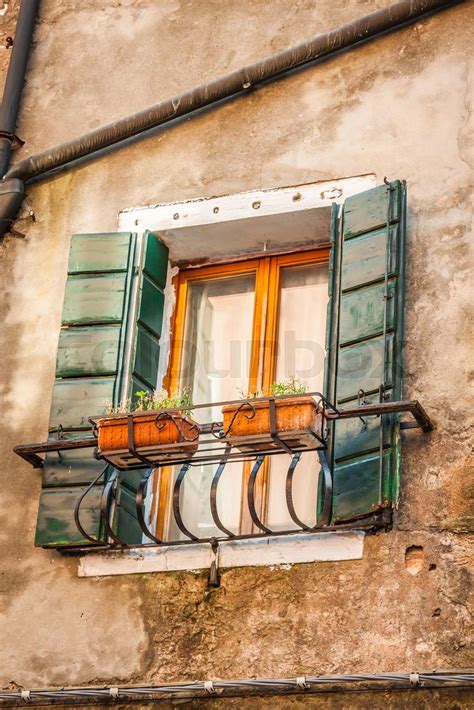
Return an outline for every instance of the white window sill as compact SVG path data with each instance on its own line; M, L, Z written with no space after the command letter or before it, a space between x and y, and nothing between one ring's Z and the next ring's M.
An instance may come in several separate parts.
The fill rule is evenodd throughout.
M359 531L308 533L220 542L219 547L219 568L226 568L250 566L278 566L305 563L350 560L363 558L364 533ZM191 571L196 572L203 569L209 569L211 561L211 550L209 542L177 546L168 546L92 553L82 557L79 562L78 577L91 577L173 571Z

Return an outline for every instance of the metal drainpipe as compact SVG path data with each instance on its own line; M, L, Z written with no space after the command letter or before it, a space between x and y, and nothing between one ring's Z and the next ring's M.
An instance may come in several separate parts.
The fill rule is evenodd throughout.
M15 134L17 119L31 43L34 30L36 17L39 4L39 0L22 0L19 11L11 58L9 64L0 110L0 176L5 175L8 167L12 144L15 140Z
M6 174L4 180L12 178L28 181L43 175L156 127L197 111L230 97L235 96L269 82L295 69L331 55L405 24L427 14L458 3L463 0L404 0L346 24L334 30L314 37L296 46L195 88L178 96L163 101L145 110L127 117L75 139L18 162ZM5 226L12 222L16 212L4 213L0 202L0 238L6 232Z
M0 175L4 176L7 170L13 144L18 141L15 133L17 120L32 38L40 0L22 0L18 15L12 53L9 64L0 110ZM0 184L0 235L4 234L8 229L20 206L25 193L24 182L20 179L5 178Z

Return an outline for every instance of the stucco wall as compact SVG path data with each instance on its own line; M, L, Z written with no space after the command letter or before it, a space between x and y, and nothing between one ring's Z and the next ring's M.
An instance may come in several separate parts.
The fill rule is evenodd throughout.
M226 677L269 676L465 667L473 664L468 651L469 490L473 488L469 465L468 334L470 191L468 50L472 4L464 3L265 88L31 187L17 228L26 238L8 237L2 245L2 345L1 540L2 643L0 647L1 684L10 687ZM251 568L223 571L221 587L208 592L206 574L178 573L79 580L76 560L33 547L40 484L39 475L11 452L14 445L46 438L70 234L75 232L114 231L119 211L132 205L163 202L370 173L407 179L409 191L409 222L406 327L406 396L419 398L437 424L432 435L405 434L402 499L394 531L366 539L364 560L300 565L285 569ZM18 158L77 135L386 4L382 2L303 2L147 0L112 2L43 0L18 131L26 143ZM411 546L422 546L422 563L416 575L409 572Z

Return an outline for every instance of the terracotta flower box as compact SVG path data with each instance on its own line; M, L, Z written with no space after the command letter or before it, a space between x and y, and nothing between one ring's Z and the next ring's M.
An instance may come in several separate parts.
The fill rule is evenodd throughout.
M168 417L164 412L156 411L135 413L131 414L133 421L133 449L141 455L156 464L173 459L180 459L193 456L199 445L200 426L188 415L181 413L174 413ZM129 414L94 419L98 432L98 447L101 455L115 466L119 468L127 468L145 464L130 450L129 427Z
M223 418L223 429L227 433L225 437L227 441L241 450L249 452L278 447L271 435L270 414L270 405L268 400L250 400L248 406L244 403L237 403L226 405L222 408ZM315 435L321 436L322 416L316 401L310 396L299 395L280 399L275 398L275 410L276 430L278 435L290 448L299 450L313 448L318 444Z

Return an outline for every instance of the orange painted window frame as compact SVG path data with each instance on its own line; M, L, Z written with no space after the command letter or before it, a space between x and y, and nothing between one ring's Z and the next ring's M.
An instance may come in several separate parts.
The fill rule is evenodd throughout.
M274 378L278 337L279 301L281 274L283 268L329 263L329 247L318 249L269 256L264 255L244 261L214 264L180 270L173 280L176 299L172 320L169 364L163 385L170 393L179 388L186 320L189 284L193 282L203 281L255 273L255 290L252 343L249 378L249 391L268 389ZM171 469L163 469L156 478L153 493L152 517L157 520L156 535L162 540L169 521L170 509ZM265 514L268 477L267 466L259 477L260 487L256 494L256 502L261 514ZM251 519L244 511L241 515L241 533L246 534L252 531ZM244 480L248 477L249 467L244 465ZM244 484L242 493L244 498L246 493ZM241 504L241 510L246 511L245 506Z

